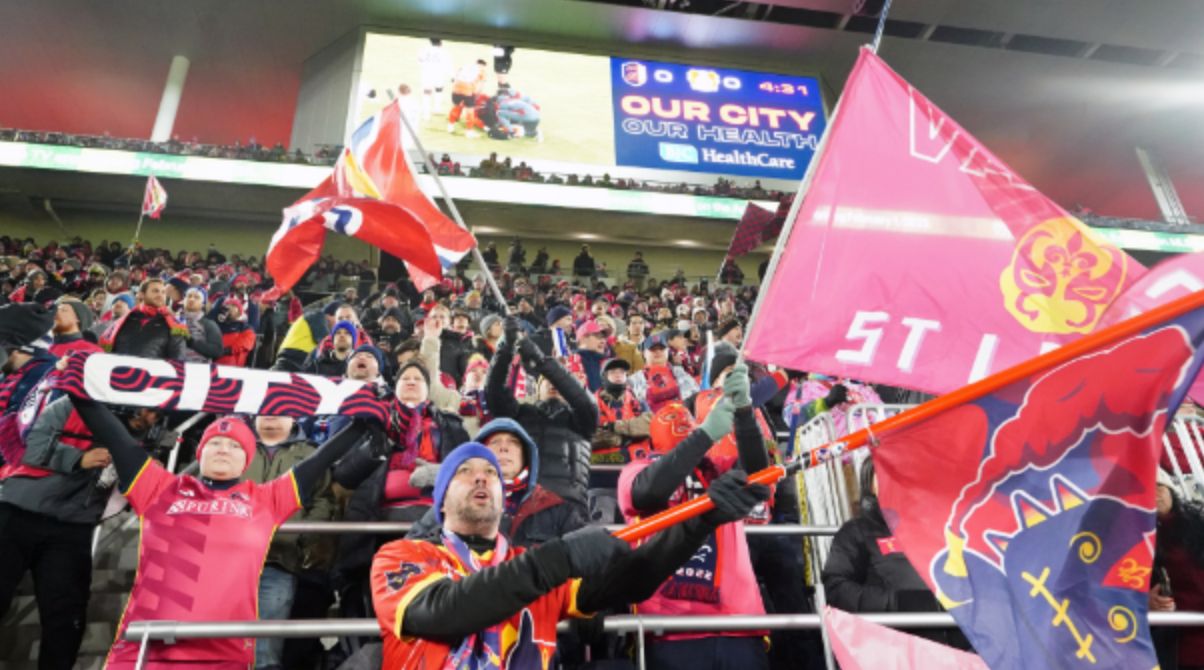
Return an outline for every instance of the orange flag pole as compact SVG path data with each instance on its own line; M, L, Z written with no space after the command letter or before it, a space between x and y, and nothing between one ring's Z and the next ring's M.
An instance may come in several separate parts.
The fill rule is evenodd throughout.
M946 394L875 424L873 431L865 428L800 455L796 460L783 466L772 466L749 476L749 482L770 485L801 469L815 466L836 458L853 449L877 445L875 434L884 435L916 424L961 405L978 399L1011 384L1068 362L1093 351L1140 333L1149 328L1197 309L1204 307L1204 289L1167 303L1074 341L1066 345ZM624 528L616 533L617 537L631 543L715 508L709 497L702 496L663 511Z

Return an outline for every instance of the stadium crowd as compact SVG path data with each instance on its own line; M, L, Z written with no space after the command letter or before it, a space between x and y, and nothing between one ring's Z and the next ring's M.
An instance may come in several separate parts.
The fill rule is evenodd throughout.
M71 668L79 648L90 590L92 533L115 487L144 522L139 571L123 621L324 618L330 615L377 618L384 639L348 639L329 649L312 640L188 640L149 646L150 668L198 659L210 667L307 668L384 667L441 667L449 658L472 667L548 667L554 652L565 667L629 658L629 648L586 618L555 643L558 620L637 607L645 614L752 614L813 611L809 573L823 581L829 603L851 611L936 611L941 608L902 554L889 548L889 531L876 508L872 462L861 471L860 514L836 534L826 565L808 565L799 539L744 533L748 525L803 521L796 484L748 485L744 475L791 456L788 442L776 437L826 412L843 428L846 408L858 403L915 402L912 392L743 363L737 354L757 291L754 287L655 279L638 253L620 281L603 282L586 246L572 264L572 279L555 279L544 251L530 265L518 239L502 264L494 247L484 252L505 300L500 303L482 275L465 269L422 292L406 280L382 286L368 265L321 260L294 292L278 293L256 257L133 247L76 240L44 243L0 236L0 345L7 354L0 386L0 613L7 610L22 576L32 572L43 631L41 668ZM105 351L157 359L316 374L365 382L390 409L385 424L348 417L211 417L186 434L188 470L174 474L158 463L154 430L183 420L147 409L112 408L41 385L62 357ZM807 632L755 631L650 636L646 660L656 668L822 668L818 637ZM1204 609L1204 589L1196 585L1204 516L1165 487L1160 519L1178 532L1159 535L1159 554L1170 580L1151 593L1152 607ZM717 509L631 549L599 526L638 520L706 491ZM407 539L369 534L272 534L277 524L287 520L412 522ZM168 516L183 503L251 511L189 526ZM117 641L109 654L110 667L133 667L139 645ZM1184 667L1200 663L1201 640L1186 632L1179 646ZM186 533L214 539L192 555L179 544ZM960 635L937 633L944 642L967 647Z
M662 182L629 178L613 178L608 174L601 175L539 172L521 161L515 166L511 157L498 158L496 153L465 170L459 161L445 154L429 156L439 175L473 177L566 185L762 200L781 200L783 192L763 188L757 179L752 185L740 185L729 179L718 178L713 185L679 182ZM236 142L232 145L215 145L177 138L162 142L147 140L71 134L59 132L0 128L0 141L23 142L76 147L109 149L150 153L270 162L321 165L333 165L343 148L337 145L321 146L308 155L299 149L289 152L280 142L270 147L259 144L255 138L250 138L247 143ZM428 171L425 163L415 167L424 172Z

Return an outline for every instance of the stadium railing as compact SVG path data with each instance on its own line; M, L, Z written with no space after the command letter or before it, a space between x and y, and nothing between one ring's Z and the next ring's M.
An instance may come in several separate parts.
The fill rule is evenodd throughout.
M274 638L306 638L344 636L376 636L380 634L379 623L374 619L329 620L181 622L175 621L136 621L130 623L124 635L125 640L141 643L136 670L142 670L147 645L153 640L172 644L179 640L239 637ZM606 617L602 625L605 632L620 634L635 633L637 642L637 662L640 669L646 668L644 649L647 636L676 632L759 630L823 630L824 614L779 614L775 615L689 616L657 616L619 615ZM871 622L894 628L952 628L956 624L949 613L868 613L858 615ZM1150 626L1204 627L1204 612L1155 612L1148 615ZM824 642L828 668L835 668L825 633ZM562 632L569 630L565 622L559 626Z

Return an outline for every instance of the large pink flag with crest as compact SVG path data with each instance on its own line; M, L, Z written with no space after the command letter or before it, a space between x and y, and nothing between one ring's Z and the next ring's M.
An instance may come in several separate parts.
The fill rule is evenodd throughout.
M745 345L750 359L942 394L1095 330L1105 309L1145 271L1139 263L1103 240L1020 177L868 49L863 49L847 84L809 188L780 251L776 269L763 286L760 306Z

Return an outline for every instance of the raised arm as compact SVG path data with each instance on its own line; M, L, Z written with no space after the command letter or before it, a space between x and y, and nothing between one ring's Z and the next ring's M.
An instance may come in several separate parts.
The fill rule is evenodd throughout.
M594 400L585 387L581 384L555 359L547 356L528 337L519 343L519 351L525 361L533 366L540 374L548 379L572 410L575 431L589 439L597 429L598 421L598 410Z
M92 400L71 396L71 402L93 436L94 442L103 444L109 451L123 490L130 487L150 458L146 451L129 433L126 428L108 408Z
M498 344L491 363L486 382L485 393L487 406L493 415L499 417L517 417L519 404L513 393L506 385L514 355L514 343L518 336L520 328L515 317L507 317L504 321L504 338Z

